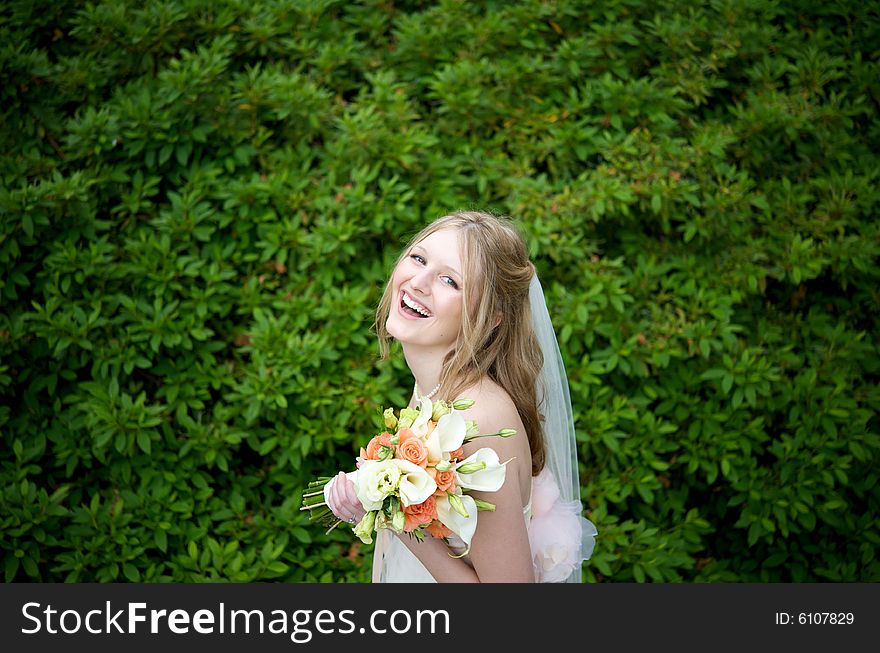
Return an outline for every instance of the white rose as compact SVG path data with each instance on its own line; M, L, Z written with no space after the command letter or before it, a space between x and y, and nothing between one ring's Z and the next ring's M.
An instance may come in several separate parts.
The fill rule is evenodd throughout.
M380 461L368 460L363 462L357 474L356 481L357 495L366 511L380 510L383 501L386 497L396 493L399 487L401 478L401 472L394 459Z

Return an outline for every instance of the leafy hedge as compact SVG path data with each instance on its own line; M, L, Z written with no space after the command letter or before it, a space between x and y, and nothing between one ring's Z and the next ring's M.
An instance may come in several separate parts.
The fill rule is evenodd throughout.
M584 577L591 581L879 581L878 412L878 263L880 16L872 3L735 0L689 3L654 0L463 2L164 0L153 2L13 0L0 9L0 271L0 433L0 551L7 581L366 581L371 553L341 531L325 535L302 517L298 490L310 476L344 467L376 426L375 407L403 402L409 383L401 356L380 365L369 326L391 260L410 233L451 208L482 207L513 215L526 231L564 349L578 421L584 499L601 535Z

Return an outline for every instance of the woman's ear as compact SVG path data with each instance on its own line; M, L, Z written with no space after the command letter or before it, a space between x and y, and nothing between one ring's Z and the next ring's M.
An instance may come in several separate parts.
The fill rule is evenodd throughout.
M501 311L497 311L495 316L495 320L493 325L493 329L497 328L500 324L502 320L502 315Z

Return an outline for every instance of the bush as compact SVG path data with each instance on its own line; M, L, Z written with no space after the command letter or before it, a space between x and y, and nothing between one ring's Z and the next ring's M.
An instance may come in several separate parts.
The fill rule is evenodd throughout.
M380 364L370 328L383 281L401 244L424 223L454 208L486 207L515 217L525 230L564 350L578 425L584 502L601 535L584 577L592 581L878 581L878 506L878 225L878 13L869 3L834 3L808 9L795 2L648 3L641 0L416 3L267 0L55 3L10 1L0 15L0 95L3 99L0 226L0 430L0 544L7 581L366 581L371 551L343 532L326 535L300 513L300 489L309 477L350 466L353 453L375 431L377 407L403 403L410 381L400 355Z

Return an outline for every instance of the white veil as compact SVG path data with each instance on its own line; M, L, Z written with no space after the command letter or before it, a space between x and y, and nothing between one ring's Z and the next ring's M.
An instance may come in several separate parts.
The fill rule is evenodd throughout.
M530 282L529 297L532 323L544 360L543 367L537 381L538 411L544 416L543 427L546 451L545 468L554 478L558 489L558 499L552 504L553 520L539 521L539 506L534 503L539 497L533 496L533 514L530 535L536 566L536 574L541 575L541 555L547 570L545 580L581 583L581 563L590 557L594 548L597 531L594 525L582 516L575 430L567 376L542 289L536 273Z

